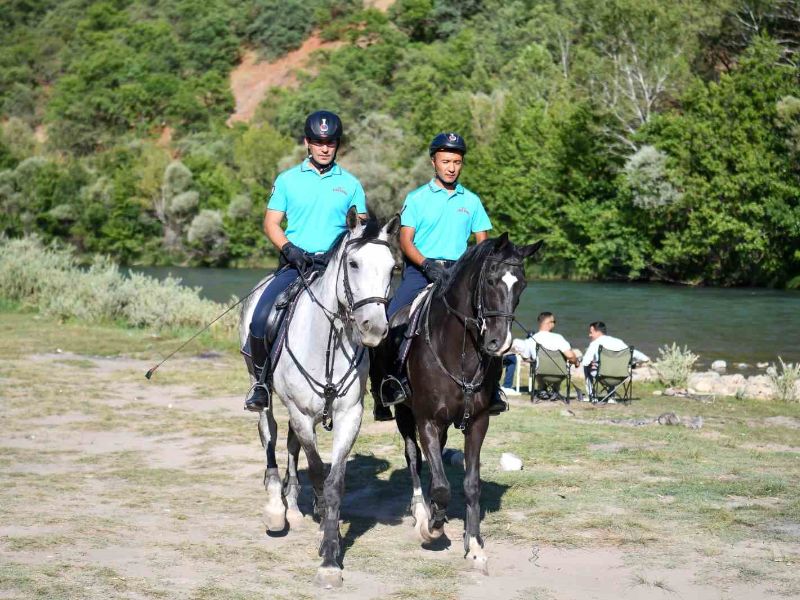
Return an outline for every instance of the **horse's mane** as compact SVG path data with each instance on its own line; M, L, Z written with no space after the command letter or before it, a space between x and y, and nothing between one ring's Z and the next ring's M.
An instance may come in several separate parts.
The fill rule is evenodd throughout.
M373 218L369 218L364 225L364 230L361 235L353 241L353 246L358 249L369 241L376 238L380 232L381 228L377 220ZM334 257L350 231L346 227L343 232L338 235L324 255L324 260L326 264Z
M437 287L436 294L436 298L444 295L462 277L463 273L475 263L482 264L495 248L494 239L487 239L480 243L470 247L465 251L452 268L449 269L445 277Z

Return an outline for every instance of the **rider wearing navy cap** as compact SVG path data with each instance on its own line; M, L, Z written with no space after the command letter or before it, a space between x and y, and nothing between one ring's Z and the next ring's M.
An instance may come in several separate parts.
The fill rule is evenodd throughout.
M267 317L278 295L297 279L300 271L305 271L328 250L334 241L346 229L346 215L349 208L354 205L361 218L367 218L365 194L359 180L334 162L343 132L342 122L336 114L326 111L317 111L308 116L305 123L304 138L308 156L301 164L279 174L275 181L264 219L264 230L269 240L280 252L282 266L261 296L254 311L250 327L249 342L257 383L244 405L247 410L260 410L268 405L270 392L266 382L269 369L269 356L265 339ZM286 217L286 230L280 226Z
M458 182L467 148L464 139L456 132L444 132L434 137L428 149L434 171L434 178L407 195L401 214L400 246L405 258L405 266L402 281L390 303L387 312L389 318L406 305L410 304L419 292L430 283L440 281L450 266L465 252L470 235L474 233L477 244L488 238L487 232L492 226L479 197ZM375 402L375 417L379 420L388 420L391 416L391 411L379 402ZM498 395L490 406L490 414L497 414L508 408Z

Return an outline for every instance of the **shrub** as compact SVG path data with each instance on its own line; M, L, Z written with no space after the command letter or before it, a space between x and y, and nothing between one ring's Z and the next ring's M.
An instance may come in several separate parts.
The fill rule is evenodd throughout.
M672 387L686 387L693 366L699 357L699 356L693 353L687 347L681 348L675 342L670 346L665 345L659 349L659 359L653 364L656 370L662 383Z
M797 393L797 382L800 381L800 363L785 363L780 356L778 357L780 364L780 372L774 363L767 373L775 390L777 398L783 401L790 402L798 400Z
M37 309L43 314L60 320L73 319L88 321L120 322L135 327L150 328L161 331L181 327L199 327L205 325L220 313L223 307L216 303L199 297L197 288L188 288L181 285L179 279L171 278L161 281L135 272L126 278L107 257L96 257L89 269L80 269L71 251L53 246L46 247L36 238L12 240L0 240L0 298L18 302L24 306ZM237 324L234 310L217 324L226 332L234 332Z

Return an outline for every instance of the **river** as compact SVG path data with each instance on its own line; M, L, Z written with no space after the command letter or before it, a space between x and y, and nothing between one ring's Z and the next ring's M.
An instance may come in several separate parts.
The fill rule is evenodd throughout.
M517 317L528 328L535 328L537 314L542 311L554 312L558 321L556 330L567 338L573 347L584 349L588 344L588 323L599 320L606 323L609 334L619 337L656 359L659 347L675 342L700 355L699 366L703 367L718 359L728 361L729 371L752 372L757 362L776 362L779 355L787 362L800 362L800 292L751 288L691 288L648 283L637 284L558 281L531 281L528 285L517 311ZM214 269L171 267L137 268L136 270L160 279L170 274L181 279L185 285L202 288L201 295L219 302L227 302L233 294L242 297L260 278L265 271L250 269ZM735 368L736 363L747 363L749 367ZM516 334L523 335L517 328Z

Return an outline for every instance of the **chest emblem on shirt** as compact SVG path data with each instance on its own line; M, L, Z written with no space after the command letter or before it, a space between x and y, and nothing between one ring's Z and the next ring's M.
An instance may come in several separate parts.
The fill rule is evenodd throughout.
M349 195L348 194L347 190L341 187L336 187L331 190L331 191L341 193L345 195Z
M468 215L466 216L470 216L470 213L468 209L464 207L460 207L457 209L457 213L462 213Z

